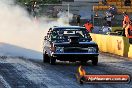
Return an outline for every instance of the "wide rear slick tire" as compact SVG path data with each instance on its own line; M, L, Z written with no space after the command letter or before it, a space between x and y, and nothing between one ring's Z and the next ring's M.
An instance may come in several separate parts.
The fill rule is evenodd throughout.
M46 55L46 51L43 55L43 63L49 63L50 62L50 58L49 57L47 53Z
M94 57L92 60L92 65L97 66L98 64L98 57Z

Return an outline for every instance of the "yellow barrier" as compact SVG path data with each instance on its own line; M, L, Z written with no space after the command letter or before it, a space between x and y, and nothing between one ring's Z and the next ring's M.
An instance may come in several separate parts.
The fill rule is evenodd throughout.
M132 45L130 45L128 55L129 58L132 58Z
M103 52L106 52L119 55L122 56L127 56L128 58L128 51L129 53L129 57L132 57L132 44L130 49L129 47L130 45L128 41L128 38L120 36L114 36L108 35L94 34L90 34L93 40L93 41L97 43L99 47L99 50Z
M100 38L100 42L101 42L100 46L100 50L104 52L108 52L107 49L108 36L106 35L102 35Z
M105 34L106 39L103 39L102 37L102 46L104 46L105 46L106 50L105 52L109 52L110 53L119 55L123 56L124 54L124 45L123 40L124 42L123 37L115 36L106 35ZM102 48L102 52L104 52L104 51ZM102 36L103 38L104 36L105 35ZM105 47L101 47L103 48Z
M90 34L92 38L92 41L96 42L98 44L99 50L101 46L100 43L100 39L98 38L102 35L96 34Z
M113 45L111 36L108 36L106 45L107 47L107 52L112 53L113 53L112 50L113 52L112 47L112 43Z
M128 54L130 46L128 39L129 38L123 37L124 43L124 56L127 57L128 57Z
M112 47L111 47L113 50L113 54L117 54L118 55L124 56L124 52L125 54L124 49L125 51L125 47L124 44L125 46L124 42L125 44L123 37L117 36L111 36L112 40Z
M101 43L100 38L101 40L101 35L96 35L96 43L98 44L100 51L101 49Z
M93 41L97 43L100 51L107 52L107 47L106 45L107 41L107 37L109 36L97 34L90 34L92 38Z

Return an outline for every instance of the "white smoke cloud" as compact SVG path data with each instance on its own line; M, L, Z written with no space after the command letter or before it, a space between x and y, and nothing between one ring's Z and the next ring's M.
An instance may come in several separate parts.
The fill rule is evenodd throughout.
M12 5L14 4L13 0L0 0L0 42L2 42L18 46L22 47L22 48L34 50L40 52L42 52L43 42L43 38L46 34L48 30L51 26L55 26L55 25L59 26L61 25L65 25L65 22L63 22L62 18L60 22L58 18L58 21L47 21L50 19L45 17L39 19L39 21L35 21L32 17L29 17L29 16L25 9L17 5ZM18 56L24 56L32 58L42 58L40 57L42 56L38 57L39 55L32 55L33 54L29 52L25 54L25 52L23 51L17 50L13 50L8 48L8 51L7 48L1 47L0 49L0 53L5 53L3 52L10 54ZM62 17L61 15L60 17Z
M57 14L59 19L58 20L59 23L65 23L63 22L67 23L71 21L73 16L73 14L69 13L66 11L61 11ZM68 19L67 20L67 18L68 18Z

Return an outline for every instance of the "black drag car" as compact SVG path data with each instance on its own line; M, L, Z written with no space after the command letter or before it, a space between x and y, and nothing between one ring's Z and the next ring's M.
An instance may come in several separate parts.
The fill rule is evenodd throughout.
M93 42L91 37L90 35L84 27L74 26L69 26L67 27L56 27L50 28L47 34L44 39L43 56L43 62L45 63L49 63L53 65L56 63L56 60L65 61L75 62L76 61L81 61L83 63L87 63L88 60L91 60L93 65L97 65L98 63L98 54L99 56L98 49L98 45L94 42Z

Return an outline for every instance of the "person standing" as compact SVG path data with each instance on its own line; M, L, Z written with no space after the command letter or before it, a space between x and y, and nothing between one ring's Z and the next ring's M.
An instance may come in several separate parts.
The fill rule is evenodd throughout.
M107 23L107 24L110 28L112 25L112 23L111 23L113 16L110 12L107 12L106 14L106 18L105 16Z
M128 25L125 29L125 36L129 38L129 43L132 44L132 21L130 21Z
M78 15L77 14L76 21L78 26L80 26L80 17L82 16Z
M125 33L126 26L127 28L130 22L130 19L126 12L123 12L123 17L124 15L123 22L123 36L126 36Z
M130 19L127 13L125 12L123 12L123 17L124 15L123 22L123 27L124 29L127 25L128 23L129 25Z
M88 32L92 32L93 26L92 22L91 24L90 21L86 21L88 22L84 24L84 26L87 30Z
M108 13L109 11L112 15L116 15L117 13L117 9L115 5L110 5L112 6L109 6Z
M98 12L95 12L94 17L96 18L97 17L98 19L99 15Z

